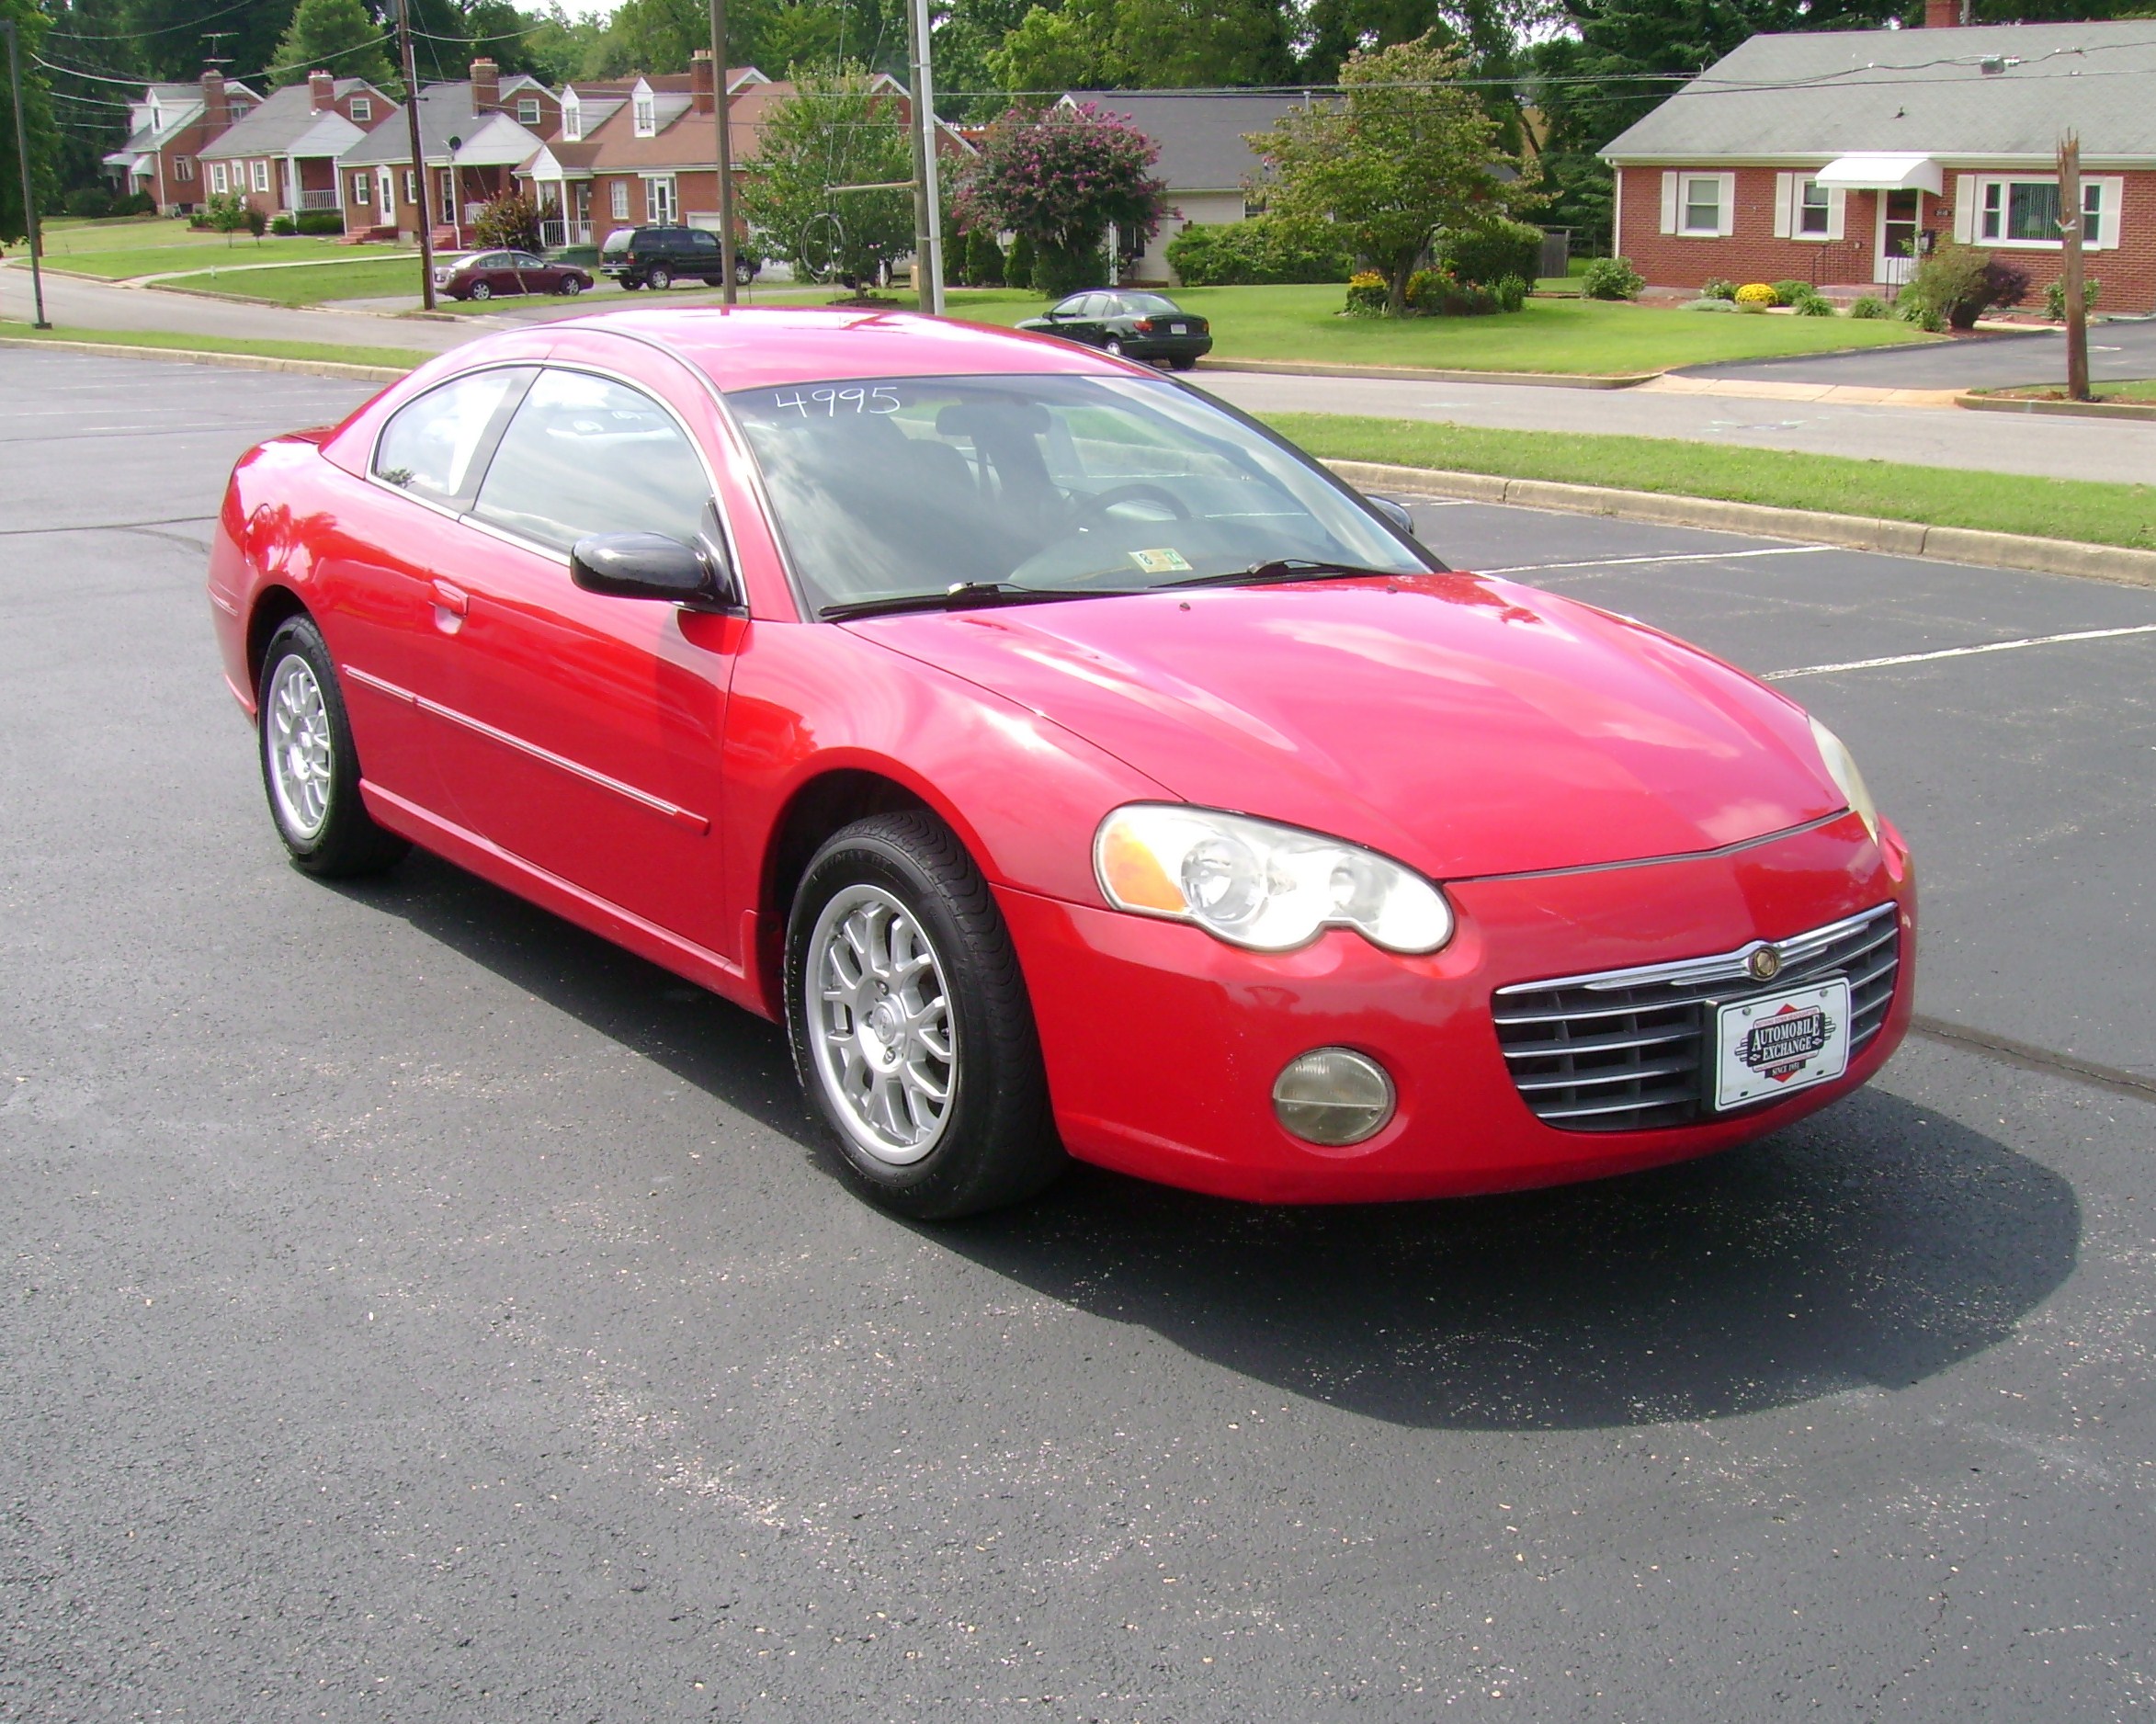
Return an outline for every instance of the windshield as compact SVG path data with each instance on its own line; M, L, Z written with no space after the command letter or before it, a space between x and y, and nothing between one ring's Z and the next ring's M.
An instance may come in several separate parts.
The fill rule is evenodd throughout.
M1127 592L1230 573L1284 558L1349 564L1404 574L1432 566L1307 459L1193 392L1165 380L1028 375L858 380L740 391L726 396L759 463L789 557L814 610L946 593L954 586L1002 584L1073 594Z

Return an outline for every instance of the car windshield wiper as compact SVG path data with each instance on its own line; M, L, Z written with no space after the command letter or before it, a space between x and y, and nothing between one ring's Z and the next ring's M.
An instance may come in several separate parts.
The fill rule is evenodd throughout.
M1356 577L1398 579L1407 573L1324 560L1291 558L1261 561L1238 571L1186 577L1161 584L1167 587L1182 587L1294 582L1312 578Z
M959 583L940 591L892 595L825 606L817 613L823 620L843 620L878 615L916 611L958 609L1099 597L1129 596L1146 589L1069 588L1041 588L1004 581Z

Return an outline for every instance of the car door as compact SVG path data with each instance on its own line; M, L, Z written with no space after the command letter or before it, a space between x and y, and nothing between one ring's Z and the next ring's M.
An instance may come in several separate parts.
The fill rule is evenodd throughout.
M1089 294L1073 294L1058 303L1048 314L1053 332L1069 339L1085 341L1095 339L1088 332L1090 325L1086 316L1086 309L1093 296Z
M524 396L496 447L464 530L484 536L486 551L473 560L458 648L457 711L468 743L457 752L450 788L461 822L494 845L618 910L731 959L739 942L727 933L721 894L721 743L732 659L722 618L686 615L674 606L595 595L571 583L567 552L586 533L638 530L692 539L703 527L714 487L702 458L682 423L650 391L595 372L549 366Z
M516 292L528 294L542 292L549 289L547 268L541 259L524 252L513 252L506 255L516 282Z

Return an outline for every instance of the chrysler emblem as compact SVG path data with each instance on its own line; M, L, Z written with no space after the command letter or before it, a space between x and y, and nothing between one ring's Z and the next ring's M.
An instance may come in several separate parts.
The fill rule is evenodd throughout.
M1747 962L1747 969L1753 979L1762 982L1773 980L1782 969L1782 956L1775 947L1765 946L1753 951Z

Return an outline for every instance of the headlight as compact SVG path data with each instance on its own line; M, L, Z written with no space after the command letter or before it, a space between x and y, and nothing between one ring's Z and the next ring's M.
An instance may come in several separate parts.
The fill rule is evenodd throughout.
M1809 722L1826 770L1846 800L1850 808L1859 815L1876 844L1880 836L1878 808L1850 752L1838 737L1814 717Z
M1122 910L1193 923L1224 941L1255 950L1284 951L1306 945L1327 926L1353 927L1379 947L1404 954L1434 953L1450 938L1455 924L1447 901L1432 883L1386 857L1357 846L1263 821L1178 805L1131 804L1113 811L1101 824L1095 842L1095 874L1108 901Z

